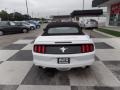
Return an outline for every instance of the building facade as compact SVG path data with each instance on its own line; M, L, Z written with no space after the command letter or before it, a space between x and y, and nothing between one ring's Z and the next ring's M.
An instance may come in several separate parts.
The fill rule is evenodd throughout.
M107 26L120 26L120 0L93 0L92 5L94 7L107 7L107 24L106 22Z
M52 21L61 22L71 22L72 21L72 17L69 15L57 15L55 16L51 16L52 20Z

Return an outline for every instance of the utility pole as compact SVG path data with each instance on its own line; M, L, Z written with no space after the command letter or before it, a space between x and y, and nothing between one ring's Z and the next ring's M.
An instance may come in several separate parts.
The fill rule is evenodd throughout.
M34 18L34 13L32 11L32 18Z
M83 12L85 8L85 0L83 0L83 10L82 8ZM86 23L83 21L85 21L83 16L82 19L82 23Z
M27 0L26 1L26 5L27 15L29 15L28 4Z
M85 1L83 0L83 11L84 9Z

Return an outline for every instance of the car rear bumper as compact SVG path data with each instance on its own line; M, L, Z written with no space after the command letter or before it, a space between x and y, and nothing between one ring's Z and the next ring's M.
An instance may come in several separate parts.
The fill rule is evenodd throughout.
M33 61L36 66L40 66L46 68L72 68L83 67L88 66L93 64L95 60L95 56L93 52L92 53L84 54L70 55L46 55L38 54L34 53L33 56ZM58 64L58 58L64 58L65 57L70 58L70 64Z

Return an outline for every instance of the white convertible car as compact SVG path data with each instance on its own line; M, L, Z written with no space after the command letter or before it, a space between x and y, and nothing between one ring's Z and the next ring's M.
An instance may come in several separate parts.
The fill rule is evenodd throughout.
M46 28L45 27L44 32L42 36L40 36L35 40L33 50L33 61L36 66L39 66L43 68L55 68L59 70L71 70L69 69L74 68L82 67L84 68L93 64L95 60L95 47L93 42L91 38L83 33L81 28L80 27L77 23L69 22L61 22L59 23L52 23L48 24Z

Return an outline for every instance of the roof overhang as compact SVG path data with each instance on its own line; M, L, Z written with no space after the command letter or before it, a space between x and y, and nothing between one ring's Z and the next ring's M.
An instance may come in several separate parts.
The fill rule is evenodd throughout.
M79 17L84 17L87 16L87 17L91 16L89 17L94 16L98 16L103 15L103 9L97 9L93 10L76 10L71 13L71 16L74 17L78 16Z
M93 0L92 3L92 7L98 7L98 6L103 4L108 1L110 0Z
M57 16L52 16L50 17L56 19L61 18L71 18L71 16L69 15L57 15L59 16L55 15Z
M120 0L93 0L92 5L94 7L107 7L120 2Z

